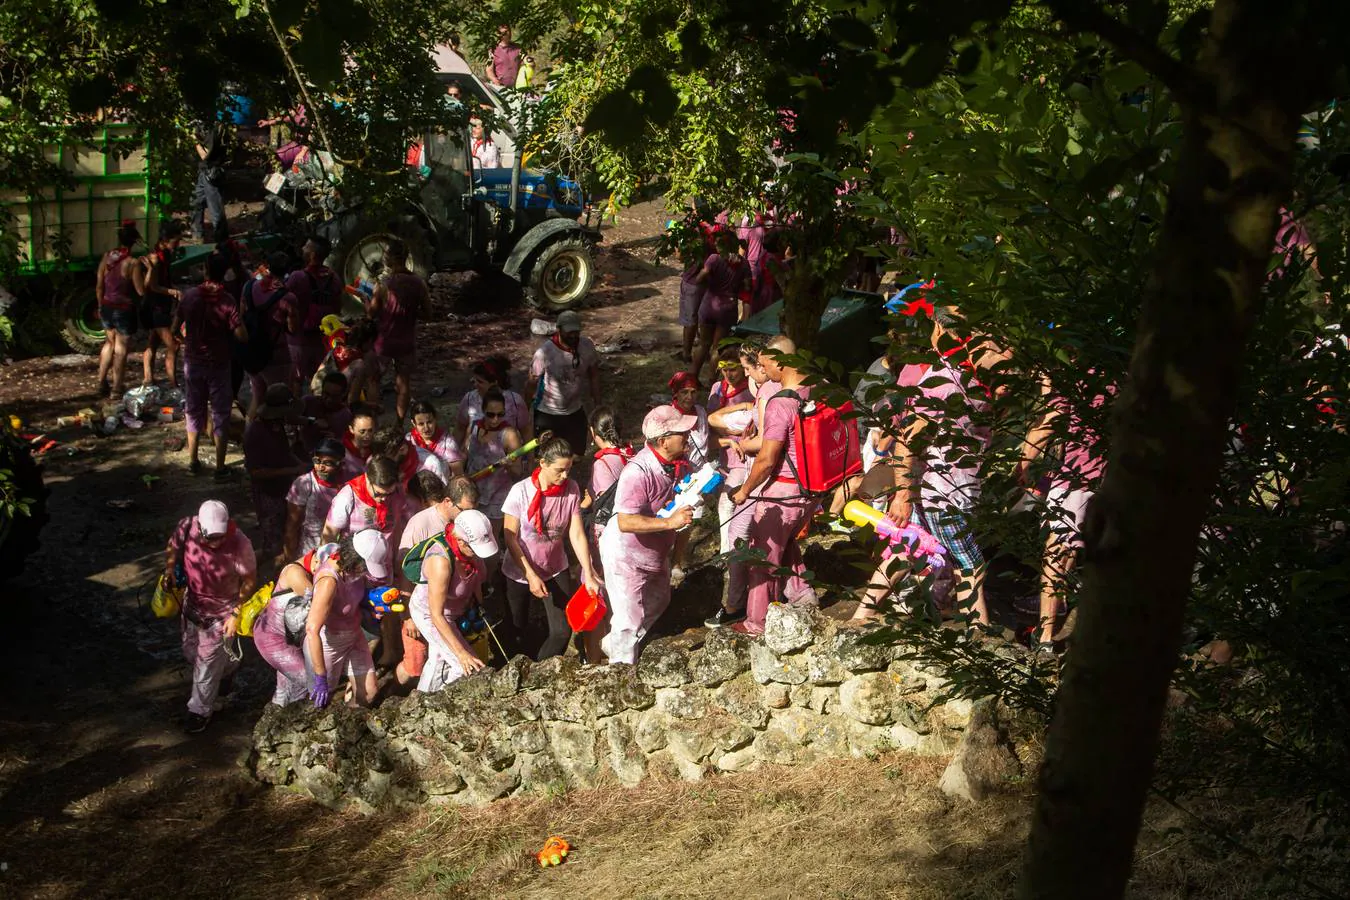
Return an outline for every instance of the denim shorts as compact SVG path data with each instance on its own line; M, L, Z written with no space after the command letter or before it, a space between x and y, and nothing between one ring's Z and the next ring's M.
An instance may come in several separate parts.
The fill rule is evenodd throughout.
M137 330L137 314L134 308L118 308L106 306L99 307L100 319L105 332L115 331L125 336L130 336L135 334Z

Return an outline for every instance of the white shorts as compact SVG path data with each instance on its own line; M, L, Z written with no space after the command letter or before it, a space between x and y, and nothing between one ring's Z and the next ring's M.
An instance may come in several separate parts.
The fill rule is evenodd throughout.
M1070 547L1079 548L1084 544L1081 536L1089 503L1095 492L1085 489L1076 489L1066 485L1054 485L1046 495L1046 502L1050 527L1053 532L1061 537Z

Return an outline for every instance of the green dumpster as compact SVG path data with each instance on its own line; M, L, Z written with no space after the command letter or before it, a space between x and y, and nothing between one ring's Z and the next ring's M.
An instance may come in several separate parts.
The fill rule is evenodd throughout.
M851 290L845 290L830 300L822 316L815 351L850 368L866 367L883 351L872 339L885 333L884 310L884 296L876 293ZM735 326L732 333L742 337L754 334L771 335L782 333L781 321L783 302L779 301Z

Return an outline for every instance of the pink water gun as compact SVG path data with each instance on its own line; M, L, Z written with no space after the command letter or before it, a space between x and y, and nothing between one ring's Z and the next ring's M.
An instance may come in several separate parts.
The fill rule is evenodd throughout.
M912 560L923 560L928 567L939 568L947 565L946 548L933 536L919 526L908 523L902 526L897 526L881 512L856 499L846 504L843 511L844 518L858 526L872 525L879 537L890 542L882 557L886 561L896 555L903 555Z

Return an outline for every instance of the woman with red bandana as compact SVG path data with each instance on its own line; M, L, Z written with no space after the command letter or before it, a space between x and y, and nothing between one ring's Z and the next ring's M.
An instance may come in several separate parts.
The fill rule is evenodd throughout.
M521 394L510 388L510 362L506 357L498 355L488 358L475 365L472 371L473 388L464 395L458 407L455 431L455 437L460 447L464 446L470 426L483 418L483 399L489 390L496 388L502 394L505 404L505 423L517 429L526 443L533 438L533 424L529 406Z
M542 601L548 624L548 635L534 657L540 660L562 654L572 633L564 609L576 589L569 568L564 542L569 542L580 564L584 582L594 592L601 587L592 565L590 547L580 512L581 488L568 477L573 463L573 450L565 440L553 437L539 451L539 467L512 487L503 505L506 552L502 569L507 581L507 602L517 641L522 644L529 624L531 602Z
M388 584L392 575L390 550L382 535L369 528L337 541L337 549L315 565L313 576L313 596L306 622L303 652L311 677L310 696L316 709L326 707L343 674L349 675L353 688L353 700L359 706L369 706L378 691L373 657L361 627L361 608L369 583Z
M461 512L444 530L445 541L431 543L422 562L422 580L415 587L408 605L411 618L428 642L427 659L420 672L417 689L427 693L439 691L447 684L465 675L484 668L484 662L477 657L458 628L458 619L475 603L481 603L486 572L486 562L499 551L490 520L476 510L470 509Z
M691 469L699 469L707 462L716 461L709 453L710 433L706 409L695 402L700 386L694 374L682 371L672 376L668 383L671 393L671 404L684 415L694 415L697 419L697 426L689 433L686 459Z
M592 415L590 421L590 434L592 443L596 446L590 478L590 484L582 507L589 509L598 499L611 492L624 466L634 453L630 445L622 443L617 418L609 407L599 407ZM592 528L596 547L605 523L596 521Z
M406 438L413 446L436 456L447 468L451 475L464 474L464 456L455 437L438 425L438 416L434 405L427 401L416 401L411 408L412 425Z
M376 428L376 414L369 408L359 405L353 409L351 421L341 439L345 452L338 478L343 484L362 475L371 457Z
M472 476L497 463L523 444L519 430L505 423L506 405L501 391L491 387L483 397L483 418L473 424L469 431L466 443L466 471ZM478 508L493 521L494 527L499 529L502 518L502 504L519 472L522 463L518 461L494 468L489 474L476 479L479 492Z
M416 510L404 491L397 464L385 457L376 455L371 457L364 473L346 484L334 497L326 519L321 540L324 544L337 541L343 534L353 535L365 529L375 529L384 537L391 559L396 552L398 540L407 521Z
M294 479L286 498L287 512L283 549L278 565L294 560L320 545L323 528L332 501L343 485L338 476L345 448L333 438L322 438L316 446L312 454L313 469Z

